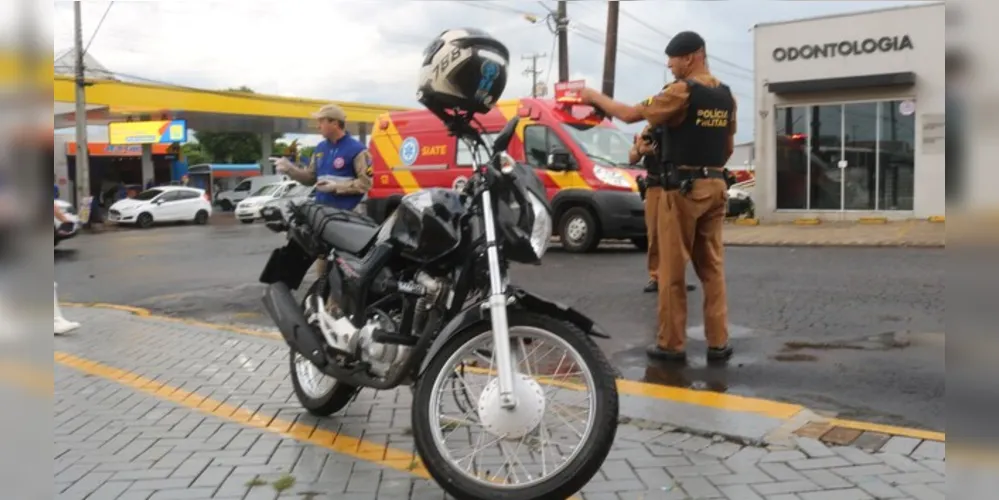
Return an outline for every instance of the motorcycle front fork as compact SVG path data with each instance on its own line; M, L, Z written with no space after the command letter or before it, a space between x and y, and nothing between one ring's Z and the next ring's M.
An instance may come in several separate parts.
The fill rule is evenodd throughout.
M512 358L507 309L507 300L504 281L501 271L496 236L496 230L490 192L487 190L482 193L482 207L484 219L484 229L486 238L488 267L490 282L490 295L487 303L490 313L494 344L494 353L496 359L501 408L512 409L518 404L514 392L514 373L515 369Z

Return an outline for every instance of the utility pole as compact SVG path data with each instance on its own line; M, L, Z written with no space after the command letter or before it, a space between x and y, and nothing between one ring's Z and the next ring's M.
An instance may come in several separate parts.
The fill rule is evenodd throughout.
M602 93L613 98L615 81L617 42L618 36L619 2L616 0L609 0L608 7L603 78Z
M531 60L531 66L524 71L524 75L531 75L532 82L531 93L532 97L538 97L538 76L541 72L537 67L537 63L538 59L547 57L547 54L532 54L530 55L521 56L523 60Z
M556 21L558 41L559 75L559 82L567 82L569 78L569 64L567 28L568 22L566 4L566 0L559 0L557 6L557 17Z
M77 147L76 160L76 177L77 205L83 203L86 197L90 196L90 187L87 130L87 119L85 95L85 86L84 49L82 39L81 2L77 1L74 5L75 43L76 54L75 73L76 78L75 89L76 111L75 115L76 127L76 143ZM89 221L94 219L94 214L90 213Z

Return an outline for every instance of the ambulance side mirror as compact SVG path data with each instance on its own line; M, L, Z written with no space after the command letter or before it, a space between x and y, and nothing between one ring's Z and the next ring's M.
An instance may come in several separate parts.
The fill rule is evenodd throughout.
M547 162L548 164L548 169L555 171L568 171L573 169L572 158L570 152L560 149L553 149L548 156Z

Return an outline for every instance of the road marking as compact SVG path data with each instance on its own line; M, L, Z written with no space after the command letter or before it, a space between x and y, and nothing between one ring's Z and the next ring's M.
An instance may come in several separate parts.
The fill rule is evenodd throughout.
M842 427L851 429L875 432L896 436L910 437L918 439L945 442L945 433L911 428L900 427L860 421L837 419L829 419L829 424L835 427Z
M694 390L622 379L617 379L618 394L664 400L736 412L751 413L781 420L788 420L806 409L804 406L776 401L702 390ZM283 337L277 331L260 331L228 325L211 323L196 320L158 315L144 308L102 303L60 303L66 307L90 307L110 309L129 312L138 316L271 339L283 341ZM854 429L875 431L893 435L940 441L945 441L945 433L920 429L890 426L858 421L834 419L835 425Z
M88 374L110 380L155 397L232 422L281 435L294 440L311 444L351 457L408 473L429 480L430 475L415 454L316 427L261 415L147 378L140 375L67 353L57 351L54 355L55 362Z
M403 472L428 480L433 480L416 452L409 452L320 428L315 425L306 425L273 417L261 415L147 378L140 375L64 352L56 351L53 356L56 363L90 375L97 376L124 385L142 393L235 423L280 435L297 441L314 445L346 456ZM580 500L576 494L568 500Z

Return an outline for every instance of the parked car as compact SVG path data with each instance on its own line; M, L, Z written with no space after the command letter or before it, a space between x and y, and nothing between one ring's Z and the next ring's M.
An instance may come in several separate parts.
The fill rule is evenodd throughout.
M229 211L234 209L238 203L244 200L264 186L284 181L290 181L289 177L285 175L268 175L264 176L256 176L245 179L238 184L231 190L222 191L217 193L215 201L223 211Z
M235 211L235 215L237 219L244 223L251 223L260 218L260 210L266 203L283 198L297 186L305 187L295 181L283 181L264 186L247 198L237 204Z
M60 233L59 228L62 223L54 217L54 245L58 245L61 241L75 237L78 233L81 225L75 209L72 204L62 200L55 200L55 203L61 210L73 225L73 230L67 234L68 233Z
M294 203L301 203L309 200L315 198L315 188L312 186L307 186L296 183L297 184L287 191L283 196L267 201L261 206L260 211L269 207L275 207L282 211L286 211L289 204Z
M160 186L141 192L133 198L120 200L110 207L107 220L112 223L136 226L147 229L156 223L189 221L199 224L206 224L212 213L211 203L205 191L197 188L177 186Z

